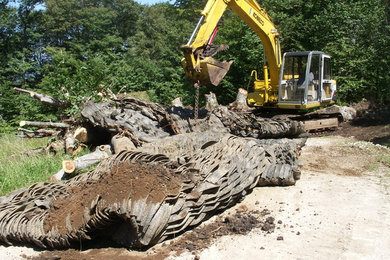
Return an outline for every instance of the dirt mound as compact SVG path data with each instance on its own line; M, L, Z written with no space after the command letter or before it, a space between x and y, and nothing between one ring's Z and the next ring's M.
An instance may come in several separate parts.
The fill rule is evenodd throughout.
M374 143L381 144L390 145L390 106L382 106L372 105L367 102L363 103L359 103L353 107L357 110L357 117L353 121L349 122L342 123L337 131L328 134L337 135L345 137L350 137L352 136L359 140L364 141L370 141Z
M49 231L53 227L57 227L61 235L67 233L67 226L66 222L68 217L72 226L78 229L85 224L84 216L85 212L79 209L87 207L96 199L103 201L105 205L111 205L114 203L118 203L127 198L131 198L137 200L147 197L146 203L161 203L167 194L175 194L179 192L182 181L182 175L175 175L162 166L156 163L152 164L129 163L125 161L113 166L111 170L97 180L89 180L75 187L71 187L68 191L66 197L54 201L45 222L45 231Z

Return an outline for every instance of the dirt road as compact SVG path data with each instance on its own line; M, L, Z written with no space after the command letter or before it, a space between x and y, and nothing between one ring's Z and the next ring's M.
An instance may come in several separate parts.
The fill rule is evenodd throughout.
M268 208L280 223L273 233L264 235L262 230L254 230L246 236L226 236L219 239L208 248L199 253L200 259L285 259L289 258L304 259L360 259L364 258L377 259L390 259L390 198L388 185L390 184L390 168L379 164L376 158L387 150L364 142L356 142L352 140L339 137L329 138L311 138L304 149L301 158L304 163L302 178L294 187L273 187L257 188L240 204L229 211L233 211L242 206L247 206L248 210ZM183 255L183 259L187 259L188 253Z
M304 164L301 178L294 187L258 187L236 206L209 220L185 235L156 246L144 252L134 252L116 248L87 250L82 252L74 250L60 251L45 253L46 256L55 256L65 259L109 259L132 259L149 258L160 259L166 257L173 259L292 259L331 259L335 258L348 259L390 259L390 150L367 142L357 142L353 138L331 137L309 138L300 158ZM223 225L215 226L215 223L235 223L234 220L242 219L245 214L265 219L270 216L275 218L270 229L263 226L253 228L249 233L237 232L237 226L220 236L214 235L224 229ZM0 259L19 259L21 254L36 255L40 253L30 248L16 247L0 247ZM264 216L258 212L269 212ZM190 234L199 234L191 238Z

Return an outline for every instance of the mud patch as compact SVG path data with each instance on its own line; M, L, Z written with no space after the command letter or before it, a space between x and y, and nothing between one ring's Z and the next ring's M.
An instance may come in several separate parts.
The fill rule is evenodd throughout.
M238 234L239 235L246 235L253 229L258 228L262 230L266 233L270 233L274 232L275 226L275 219L271 216L271 212L269 210L265 209L261 211L256 210L254 211L247 211L241 208L236 212L223 217L217 217L215 221L207 225L201 226L185 234L176 241L171 241L169 247L170 251L174 251L176 256L186 251L188 251L195 255L202 249L209 247L215 239L222 236ZM165 242L166 245L169 242Z

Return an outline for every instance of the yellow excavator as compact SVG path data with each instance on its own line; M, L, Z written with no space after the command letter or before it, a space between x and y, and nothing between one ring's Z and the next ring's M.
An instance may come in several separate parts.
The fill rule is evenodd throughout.
M194 85L199 96L199 87L208 85L217 86L229 70L232 62L218 61L211 57L219 51L227 49L227 45L211 46L218 28L217 24L228 6L261 38L266 58L266 62L264 66L264 79L257 79L257 71L252 71L251 75L254 79L254 84L248 91L247 104L252 107L288 109L295 109L299 110L320 107L335 103L336 93L336 81L332 79L331 70L331 57L320 51L290 52L284 53L282 60L278 31L266 11L254 0L208 0L199 20L187 44L181 46L184 56L182 64L187 77Z

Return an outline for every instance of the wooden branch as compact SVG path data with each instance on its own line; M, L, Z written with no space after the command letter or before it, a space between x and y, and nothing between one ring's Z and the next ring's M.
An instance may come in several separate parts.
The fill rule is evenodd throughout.
M60 153L60 152L64 151L64 141L62 140L60 140L55 142L49 143L51 144L46 147L46 151L49 152L56 154Z
M18 130L23 132L27 137L33 138L37 138L50 136L57 135L60 131L51 130L43 129L35 130L31 130L23 128L18 128Z
M63 123L48 122L44 122L26 121L21 121L19 125L22 127L25 126L29 126L45 128L69 128L70 126L69 124Z
M65 175L65 173L63 169L61 169L61 170L56 173L57 174L52 175L49 179L49 181L58 181L62 179Z
M32 149L31 149L23 152L19 154L15 154L10 156L10 158L18 157L23 156L28 156L26 157L33 156L39 154L44 154L46 151L45 147L40 147Z
M61 163L63 168L55 174L50 177L49 180L52 181L57 181L61 180L68 174L73 174L77 172L78 171L85 169L98 163L111 155L111 150L109 145L101 145L93 152L75 159L76 160L65 160Z
M53 105L59 107L63 106L63 103L60 101L50 96L32 91L20 88L14 87L13 89L20 92L29 94L30 96L31 97L36 99L45 104Z

